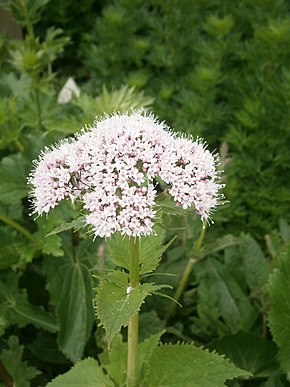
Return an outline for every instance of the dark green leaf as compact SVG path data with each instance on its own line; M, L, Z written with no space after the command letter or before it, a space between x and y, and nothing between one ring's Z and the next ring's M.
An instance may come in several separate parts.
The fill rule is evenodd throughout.
M27 176L29 168L28 164L22 154L18 153L4 158L2 159L0 167L0 202L7 204L13 204L23 198L27 196L28 191L27 184Z
M211 350L215 349L221 354L223 354L239 367L250 372L257 377L268 377L272 375L274 371L278 369L279 366L276 360L277 348L274 343L263 338L249 333L241 332L235 335L224 336L223 338L211 344L210 348Z
M83 227L85 223L84 221L84 217L80 217L76 219L69 223L56 227L53 231L46 235L47 237L53 235L72 229L79 229Z
M290 333L289 329L290 325L290 301L289 297L290 287L290 245L288 245L287 249L280 254L278 258L279 262L279 266L274 271L269 280L269 290L271 301L271 306L269 314L269 324L273 337L279 348L279 359L283 368L286 373L290 374L290 365L289 361L290 357Z
M90 256L92 253L88 250L88 246L83 243L75 248L68 243L65 243L65 255L62 257L46 257L44 265L48 278L48 283L47 287L51 295L56 307L56 311L60 325L60 329L58 339L59 346L65 355L74 362L80 359L82 355L91 330L94 319L94 313L92 304L93 294L92 290L93 284L90 271L91 260ZM91 245L92 249L94 249L94 244Z
M37 370L37 369L28 365L27 362L22 360L22 357L24 346L20 345L16 336L9 336L8 343L9 349L4 349L0 356L1 361L4 365L7 371L13 380L13 386L18 387L30 387L31 385L30 381L41 372Z

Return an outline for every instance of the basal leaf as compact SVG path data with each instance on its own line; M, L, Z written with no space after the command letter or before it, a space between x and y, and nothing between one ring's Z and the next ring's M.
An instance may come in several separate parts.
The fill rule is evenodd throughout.
M211 344L210 348L211 350L215 349L221 354L223 354L239 367L240 367L250 372L257 377L270 377L279 367L276 359L277 351L277 347L273 342L247 332L239 332L238 334L225 336Z
M28 365L27 362L22 360L22 357L24 346L20 345L16 336L10 336L8 340L8 344L9 348L3 350L0 356L0 359L9 374L13 380L13 386L18 387L31 387L30 379L31 380L40 373L36 368Z
M80 359L87 341L90 334L94 318L94 313L92 304L93 294L92 288L93 284L90 270L91 266L90 255L91 253L85 244L74 247L65 242L65 255L62 257L46 257L44 267L48 277L48 283L47 287L51 295L56 307L56 311L60 325L60 329L58 339L59 346L65 355L74 362Z
M226 359L224 357L195 346L193 344L187 345L161 345L154 350L149 362L149 372L147 378L148 386L177 387L212 387L223 386L226 380L235 378L241 376L246 377L252 375L248 372L237 368Z
M290 323L290 301L289 297L290 287L290 243L287 248L278 257L279 264L277 269L275 269L269 280L269 290L271 301L271 306L269 314L269 323L270 329L275 341L278 345L279 349L279 359L283 368L286 373L290 374L290 365L289 361L290 357L290 333L289 329Z
M57 377L47 384L47 387L66 387L70 386L81 387L114 387L113 383L108 376L104 373L102 369L96 360L91 358L89 358L79 362L74 366L66 373Z
M0 166L0 202L7 204L12 204L27 196L28 189L27 188L27 176L29 169L28 163L22 154L18 153L9 156L2 159Z
M31 324L39 328L52 332L56 332L58 329L58 325L54 317L43 309L42 307L31 305L27 298L26 291L18 287L18 280L19 276L13 273L7 277L6 283L0 281L0 298L2 305L2 310L6 317L10 322L10 324L16 324L21 327Z
M104 326L108 339L109 345L117 332L119 332L122 326L127 326L131 317L139 310L145 298L154 291L159 290L161 286L155 285L151 283L146 283L142 284L128 292L127 291L127 285L121 285L108 281L104 281L102 285L98 288L98 292L96 298L96 305L97 315L100 320L100 324Z
M220 317L225 322L230 332L236 332L242 329L249 330L257 317L258 312L256 309L250 302L247 294L242 289L236 280L226 269L226 267L215 259L207 259L203 265L203 273L200 272L201 278L198 289L198 298L199 296L198 311L199 315L208 321L219 321Z

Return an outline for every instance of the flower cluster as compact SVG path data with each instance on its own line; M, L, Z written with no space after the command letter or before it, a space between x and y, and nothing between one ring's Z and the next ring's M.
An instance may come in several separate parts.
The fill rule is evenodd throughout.
M179 206L186 208L193 207L202 219L208 219L211 211L218 203L220 197L219 190L221 186L216 170L217 158L209 152L201 140L195 140L174 134L164 123L160 123L154 116L145 114L141 111L134 111L130 114L115 114L96 121L93 127L83 131L71 141L64 141L52 149L46 149L35 163L35 167L29 178L29 183L32 187L31 195L34 208L33 212L38 214L47 213L63 199L69 198L73 201L79 198L86 213L86 223L92 226L94 234L103 237L108 237L117 231L130 236L147 235L151 233L156 212L155 200L157 195L156 186L156 177L168 185L167 191Z

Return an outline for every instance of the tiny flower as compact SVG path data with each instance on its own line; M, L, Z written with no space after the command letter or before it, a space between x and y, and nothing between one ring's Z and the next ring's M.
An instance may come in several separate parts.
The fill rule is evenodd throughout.
M93 127L82 131L75 139L61 143L51 150L46 150L35 163L35 168L29 178L29 183L32 187L31 194L33 206L33 212L38 214L47 213L63 199L69 197L72 201L77 199L81 201L86 212L86 223L90 225L95 236L108 237L117 232L135 237L152 234L156 209L156 179L161 179L167 186L167 190L177 204L185 209L192 207L205 220L209 218L211 211L219 204L221 184L216 170L217 156L212 155L200 139L194 140L190 137L179 136L171 131L164 123L160 123L153 115L147 115L139 111L134 111L130 114L114 114L96 121Z

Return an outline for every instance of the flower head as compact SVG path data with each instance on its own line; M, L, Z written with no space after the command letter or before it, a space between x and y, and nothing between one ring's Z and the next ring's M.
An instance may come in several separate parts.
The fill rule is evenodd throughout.
M66 141L42 153L29 179L32 190L31 194L35 213L47 213L64 198L80 199L86 212L86 223L91 226L95 235L108 237L117 231L130 236L146 235L151 234L156 213L156 178L161 179L167 184L169 193L178 205L185 208L193 207L202 219L207 219L220 198L219 190L222 186L219 181L216 169L217 157L212 155L201 140L179 136L171 131L164 123L160 123L152 114L147 115L140 111L134 111L130 114L115 114L95 121L94 126L81 132L77 137L70 141Z

